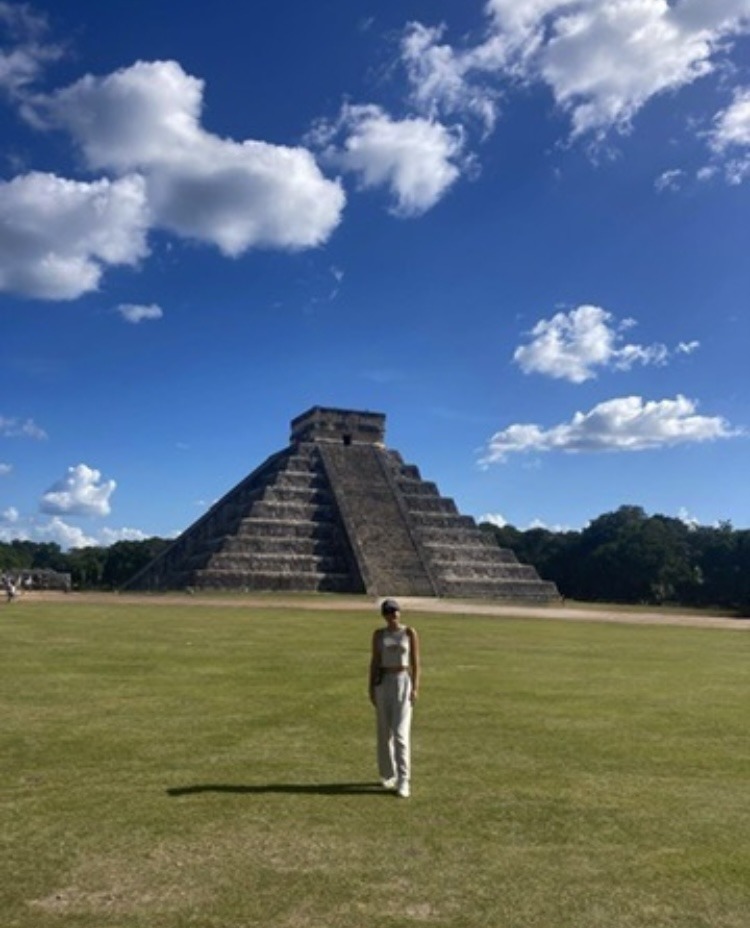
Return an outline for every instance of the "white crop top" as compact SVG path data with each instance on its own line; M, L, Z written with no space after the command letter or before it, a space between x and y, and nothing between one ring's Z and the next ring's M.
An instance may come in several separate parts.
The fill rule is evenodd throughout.
M380 663L383 668L410 667L410 639L407 626L394 631L385 628L381 633L380 648Z

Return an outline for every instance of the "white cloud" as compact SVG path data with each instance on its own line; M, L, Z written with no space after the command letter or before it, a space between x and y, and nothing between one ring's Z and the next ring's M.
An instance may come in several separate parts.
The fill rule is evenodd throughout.
M42 299L70 300L96 289L105 266L134 264L147 253L146 241L147 213L143 180L136 175L113 181L104 179L91 183L66 180L53 175L34 172L0 184L0 291L11 291Z
M477 520L480 523L487 523L500 528L504 527L509 524L506 519L499 513L486 513Z
M79 527L68 523L58 516L45 521L23 518L13 506L0 513L0 541L9 542L16 540L28 540L36 542L54 542L64 549L87 547L107 547L119 541L141 541L151 536L138 529L125 527L117 529L105 527L93 533L86 532Z
M110 512L110 498L116 487L116 482L112 480L102 481L101 471L88 467L85 463L68 468L67 473L43 494L40 504L40 509L43 513L60 515L105 516Z
M119 541L141 541L151 537L142 531L134 528L123 527L118 529L104 528L98 533L98 544L102 546L109 546Z
M669 191L672 192L679 190L685 179L685 172L681 169L671 169L663 172L654 183L655 189L659 192Z
M0 25L11 39L0 47L0 85L15 94L28 121L38 128L66 130L78 146L89 169L110 176L86 184L50 175L29 174L0 185L0 289L42 299L73 299L98 287L102 274L112 265L133 265L147 254L146 234L154 225L185 238L213 245L234 258L253 248L304 249L325 244L341 220L346 198L339 180L325 178L309 149L251 140L236 141L211 134L201 125L205 84L174 61L141 61L104 76L87 75L66 88L47 94L29 92L44 63L61 55L61 49L46 42L46 23L26 6L0 2ZM478 120L487 132L496 125L500 95L522 83L547 85L559 107L571 116L573 135L600 137L612 128L626 130L634 116L654 96L679 89L729 63L733 40L750 26L750 0L486 0L486 30L479 41L459 47L446 42L446 29L410 22L402 37L401 56L411 87L410 101L420 115L397 119L376 106L346 106L331 134L341 133L341 145L326 152L339 169L355 174L362 189L381 187L390 191L392 212L399 217L417 216L432 208L475 163L468 157L463 125L448 126L447 117ZM723 174L733 184L748 176L746 94L744 90L716 120L711 138L716 157L729 157ZM656 181L658 189L674 189L682 176L672 169ZM67 239L60 230L69 226L74 232Z
M14 417L7 417L0 415L0 437L13 438L17 437L30 438L38 440L42 440L47 438L46 432L41 428L31 419L27 419L22 421Z
M695 529L700 526L700 520L696 517L690 514L686 507L680 507L676 517L690 528Z
M154 304L143 305L141 304L120 304L117 308L117 312L128 322L132 324L137 324L143 321L157 320L163 318L163 311L158 305Z
M526 531L537 529L541 529L553 533L564 533L574 531L570 526L561 524L554 524L550 525L543 520L538 518L535 518L530 521L525 530Z
M675 349L676 353L689 355L696 351L700 346L700 342L696 340L688 342L680 342Z
M0 462L0 476L6 476L10 474L13 469L12 465L5 463Z
M440 114L477 118L487 132L494 128L498 115L498 90L486 82L487 72L498 69L498 62L493 52L493 41L475 49L457 50L441 41L444 34L444 27L432 28L413 22L406 28L401 47L402 58L412 87L411 102L420 111L435 119Z
M39 126L67 129L82 151L90 168L125 174L136 171L144 176L153 223L182 236L214 244L225 254L234 257L253 247L300 249L316 246L326 241L340 221L345 199L339 182L325 179L309 150L274 145L254 140L239 142L209 134L200 125L204 82L186 73L176 61L140 62L102 78L88 75L72 85L47 96L37 96L26 110L28 118Z
M610 368L627 370L637 363L645 365L665 363L670 355L666 346L658 343L647 346L623 343L622 331L634 325L633 320L625 320L616 325L612 314L597 306L582 305L567 313L558 313L548 320L542 319L531 330L532 341L515 349L513 359L526 374L536 373L580 383L596 377L597 369Z
M675 399L648 402L637 396L618 398L601 403L586 413L577 412L571 421L546 430L537 424L515 424L491 436L479 463L483 466L504 461L509 454L527 452L568 452L641 451L735 437L744 434L721 417L707 417L696 414L696 403L678 394Z
M49 541L60 545L62 549L78 548L95 546L99 543L94 536L86 534L81 528L68 524L56 516L47 523L35 526L32 535L28 536L31 540L40 541Z
M707 165L700 168L696 173L697 179L702 182L708 182L715 178L717 174L717 169L716 165Z
M711 140L712 147L716 150L722 152L731 147L738 147L745 148L750 147L750 88L740 88L735 91L733 102L715 117Z
M414 98L425 107L455 112L484 110L488 127L495 118L496 94L491 86L492 78L548 85L558 106L571 116L573 137L588 134L601 135L612 129L626 130L636 113L655 96L681 88L710 73L727 60L732 38L747 31L750 20L750 1L741 0L684 0L678 3L659 0L488 0L485 7L490 22L483 41L459 50L441 43L444 31L411 24L407 32L401 53L414 86Z
M323 156L338 168L356 174L363 189L386 187L392 196L391 212L400 217L419 216L435 205L458 179L467 162L464 156L464 139L459 129L451 129L438 122L420 117L394 120L377 105L344 106L338 121L333 124L319 123L313 135L317 142L325 146ZM339 135L345 136L340 147L335 147L333 141Z
M729 183L735 185L743 182L750 174L750 88L736 88L732 103L716 115L713 128L709 136L711 147L718 165ZM716 173L717 164L703 170Z
M173 61L139 62L130 67L121 69L103 77L88 74L71 85L47 95L39 95L29 100L25 112L29 121L41 128L57 128L66 130L81 149L88 165L93 169L112 169L119 173L127 173L137 168L168 164L186 157L185 149L215 137L204 136L199 124L204 86L203 81L185 73L179 64Z
M45 64L61 57L62 48L45 41L48 29L46 18L35 12L26 4L0 2L0 89L12 94L17 94L39 77Z
M249 141L241 144L217 141L207 141L202 152L194 150L191 164L171 164L150 170L148 177L150 202L159 224L182 236L214 244L227 256L237 256L252 247L271 247L294 250L317 246L325 242L339 223L345 199L339 183L325 180L309 151Z
M750 175L750 154L742 157L728 159L723 166L723 170L726 181L731 185L737 185L743 183Z
M10 543L14 540L30 540L30 537L27 532L15 529L16 528L4 524L0 519L0 542Z
M571 11L557 10L551 37L540 51L538 58L539 73L552 90L559 105L570 112L574 135L612 128L627 128L635 113L653 96L686 85L710 72L711 41L704 30L690 33L680 28L665 0L624 0L618 3L576 4Z
M570 527L558 524L554 525L549 525L539 518L532 519L525 527L511 524L501 515L488 513L480 517L477 521L481 523L488 523L496 526L500 528L507 526L518 529L520 531L529 531L535 529L541 529L555 533L559 533L571 531Z
M0 289L39 299L72 300L97 289L108 266L133 265L148 254L147 232L154 225L183 237L214 245L232 258L255 246L293 250L318 246L327 240L340 221L345 199L340 182L324 177L310 151L250 140L239 142L209 134L200 125L204 82L185 73L176 61L141 62L104 77L88 76L53 94L22 94L22 113L35 128L67 130L80 149L90 170L114 175L89 182L75 181L37 171L0 183ZM17 67L13 86L30 83L36 73L32 68L22 81ZM0 51L0 86L11 66ZM0 2L0 23L10 7Z

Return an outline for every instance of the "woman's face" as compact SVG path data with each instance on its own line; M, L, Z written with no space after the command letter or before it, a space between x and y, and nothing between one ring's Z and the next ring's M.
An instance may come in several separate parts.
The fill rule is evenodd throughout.
M384 614L384 619L388 625L393 625L398 624L400 617L400 610L395 610L393 611L389 611Z

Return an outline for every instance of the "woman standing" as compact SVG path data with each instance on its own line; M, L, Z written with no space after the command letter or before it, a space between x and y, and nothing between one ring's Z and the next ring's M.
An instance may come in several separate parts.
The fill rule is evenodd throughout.
M385 599L381 605L381 613L387 625L373 633L369 683L370 700L376 708L377 728L377 762L382 785L389 790L395 788L399 797L407 799L410 795L410 732L413 703L418 695L420 668L419 640L415 629L401 624L399 603L392 599Z

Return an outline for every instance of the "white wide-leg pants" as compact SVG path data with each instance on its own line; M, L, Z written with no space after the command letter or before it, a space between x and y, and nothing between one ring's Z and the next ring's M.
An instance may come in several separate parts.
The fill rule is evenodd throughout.
M377 757L379 774L382 780L398 779L399 784L408 784L410 780L410 733L412 713L411 692L411 677L407 671L393 673L384 673L382 681L375 689L377 728Z

